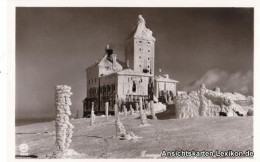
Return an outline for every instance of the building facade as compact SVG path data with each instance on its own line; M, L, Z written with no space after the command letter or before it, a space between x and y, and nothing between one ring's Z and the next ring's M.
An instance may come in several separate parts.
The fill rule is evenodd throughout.
M84 116L88 115L91 109L92 103L94 103L94 108L96 112L104 112L105 102L109 102L109 111L113 112L113 106L116 102L126 104L132 104L135 108L135 102L138 102L140 96L145 100L151 100L155 97L162 101L166 101L176 95L176 84L178 81L170 79L168 75L156 77L154 75L155 45L155 40L150 29L146 28L145 21L141 15L138 16L137 25L125 40L125 63L117 59L117 55L112 52L114 51L107 46L106 55L91 66L86 69L87 85L87 97L83 100Z

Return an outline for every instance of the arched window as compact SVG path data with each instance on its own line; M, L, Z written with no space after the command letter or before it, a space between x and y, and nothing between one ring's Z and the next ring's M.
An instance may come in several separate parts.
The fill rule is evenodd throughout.
M135 92L136 92L136 83L133 81L132 91Z

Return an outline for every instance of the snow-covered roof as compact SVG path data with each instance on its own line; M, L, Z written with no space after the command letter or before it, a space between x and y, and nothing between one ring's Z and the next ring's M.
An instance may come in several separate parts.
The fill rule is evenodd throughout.
M93 67L100 65L103 65L112 66L112 62L111 58L107 57L108 55L107 54L105 55L101 58L98 60L93 64L86 69L86 70ZM115 61L124 68L126 65L124 62L118 59Z
M127 38L127 39L132 38L136 38L145 40L154 41L155 41L155 39L152 35L152 31L150 29L146 28L145 23L145 21L143 17L141 16L143 15L139 15L138 18L137 26L134 29Z
M174 80L169 78L168 75L164 75L166 76L161 77L163 76L159 76L157 77L156 75L155 80L159 82L161 81L164 82L173 82L177 83L180 81Z
M153 76L151 74L147 74L139 72L137 72L131 69L127 68L128 69L124 69L116 73L119 75L136 75L149 76Z

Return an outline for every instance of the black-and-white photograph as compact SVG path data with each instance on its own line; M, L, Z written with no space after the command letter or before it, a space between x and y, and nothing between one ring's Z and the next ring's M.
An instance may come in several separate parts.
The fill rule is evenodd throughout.
M17 6L15 17L15 159L155 159L254 159L254 131L253 127L254 109L254 8L250 7L109 7L21 7Z

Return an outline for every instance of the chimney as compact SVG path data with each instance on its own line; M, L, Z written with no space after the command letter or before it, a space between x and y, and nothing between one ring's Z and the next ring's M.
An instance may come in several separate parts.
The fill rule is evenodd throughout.
M127 60L127 68L129 68L129 60Z
M113 54L113 50L111 49L110 48L108 44L106 48L106 52L109 58L110 56L111 55Z
M111 59L112 57L113 66L116 62L116 61L117 57L116 59L117 55L115 54L111 54Z

